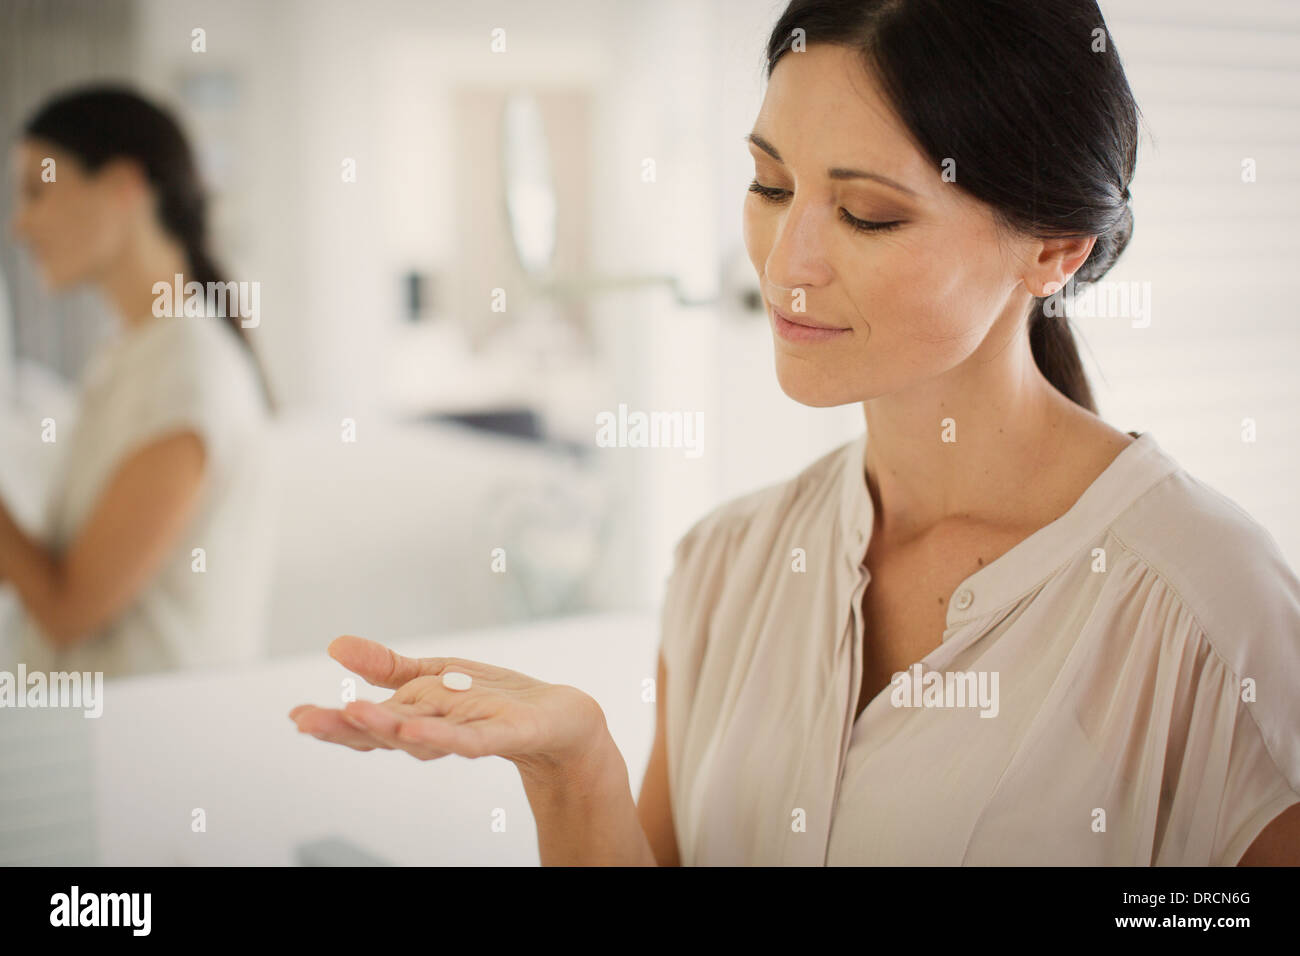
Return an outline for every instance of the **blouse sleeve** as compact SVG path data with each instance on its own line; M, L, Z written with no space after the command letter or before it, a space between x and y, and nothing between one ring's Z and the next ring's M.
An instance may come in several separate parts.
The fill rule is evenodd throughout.
M730 556L741 521L731 509L725 506L700 519L680 538L675 547L672 568L666 583L661 612L661 650L669 678L670 709L685 708L692 698L706 656L712 611L725 587Z
M152 347L135 356L128 373L133 381L124 418L126 433L119 438L123 456L130 455L151 443L178 432L188 430L195 432L202 441L209 466L225 459L229 437L227 424L230 411L222 406L230 389L223 379L223 369L230 373L224 362L223 342L217 338L196 334L197 330L177 328L169 339L150 343ZM169 320L179 322L197 322L210 320L192 318Z
M717 721L721 700L712 699L698 700L697 689L708 663L709 641L713 611L725 584L735 524L716 511L697 522L675 545L672 570L667 580L661 612L660 651L664 659L666 679L665 728L668 779L678 843L685 861L688 857L694 828L688 787L693 768L698 767L709 738L708 730Z
M664 658L666 671L671 674L675 691L679 686L688 693L698 669L703 637L695 605L697 596L690 586L692 557L696 554L698 525L679 538L674 550L671 570L666 582L660 617L660 651Z
M1233 866L1273 818L1300 800L1300 767L1297 760L1300 726L1293 688L1300 673L1300 602L1288 609L1300 587L1285 577L1266 579L1256 604L1241 603L1240 627L1224 637L1208 632L1170 584L1148 569L1139 572L1147 577L1148 599L1178 607L1178 612L1159 616L1166 622L1161 638L1163 664L1156 689L1171 688L1172 702L1161 799L1162 824L1158 829L1153 862L1158 865Z
M1223 800L1218 816L1215 839L1210 859L1210 865L1234 866L1267 825L1287 808L1300 801L1300 795L1278 768L1264 743L1258 727L1252 718L1248 716L1238 721L1231 749Z

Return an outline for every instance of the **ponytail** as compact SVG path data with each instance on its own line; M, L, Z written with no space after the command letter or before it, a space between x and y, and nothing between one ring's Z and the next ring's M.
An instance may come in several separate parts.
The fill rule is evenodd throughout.
M170 229L184 247L188 266L186 280L200 283L206 288L210 288L210 283L225 283L224 272L207 251L202 229L186 228L184 235ZM228 311L222 318L247 350L250 359L256 369L264 400L269 411L274 411L276 407L265 371L236 309ZM202 215L200 211L197 221L202 222ZM163 218L166 225L167 217L164 213ZM178 220L183 223L189 220Z
M1029 339L1032 356L1043 376L1061 393L1076 404L1094 413L1098 412L1081 360L1073 334L1064 315L1045 313L1042 309L1047 297L1035 298L1029 319Z
M1043 310L1049 297L1035 297L1029 316L1029 337L1032 355L1037 366L1047 380L1066 397L1095 414L1099 413L1067 318L1058 308L1049 314ZM1135 225L1127 187L1112 210L1113 224L1098 236L1088 257L1073 278L1076 287L1096 282L1108 272L1129 243Z

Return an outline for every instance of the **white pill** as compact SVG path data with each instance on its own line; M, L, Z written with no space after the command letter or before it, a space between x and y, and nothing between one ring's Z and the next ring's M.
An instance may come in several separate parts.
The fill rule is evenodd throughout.
M472 679L469 675L458 672L447 672L442 675L442 682L447 689L458 690L466 690L470 688L472 683Z

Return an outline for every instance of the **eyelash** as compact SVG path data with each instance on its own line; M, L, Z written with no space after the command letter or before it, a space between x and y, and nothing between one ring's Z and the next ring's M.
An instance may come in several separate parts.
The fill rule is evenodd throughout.
M879 223L860 220L841 208L839 212L840 218L854 230L863 233L877 233L891 230L903 225L901 221ZM778 202L787 194L786 190L764 186L754 179L749 186L749 191L755 193L768 202Z

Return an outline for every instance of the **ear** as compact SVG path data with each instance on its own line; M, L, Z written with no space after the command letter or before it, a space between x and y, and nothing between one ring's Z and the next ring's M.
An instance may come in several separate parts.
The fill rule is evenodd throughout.
M128 209L147 208L150 201L151 189L145 170L137 160L124 157L116 157L105 162L98 171L96 178L99 184L115 202Z
M1082 238L1051 238L1038 241L1038 252L1031 257L1030 265L1024 276L1025 285L1033 296L1042 297L1056 293L1080 269L1090 254L1096 242L1096 235Z

